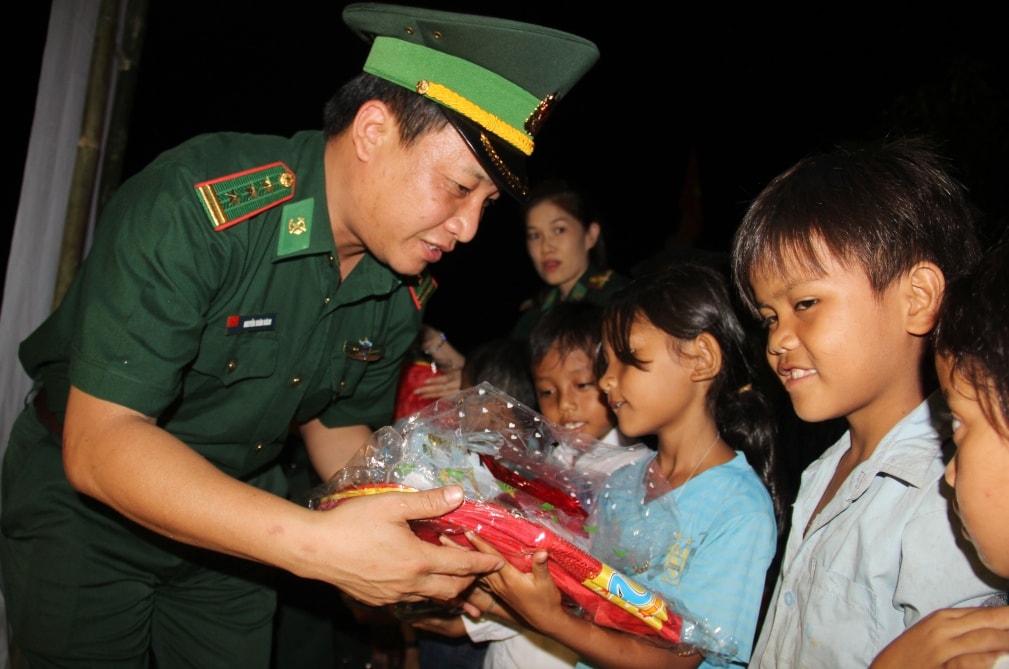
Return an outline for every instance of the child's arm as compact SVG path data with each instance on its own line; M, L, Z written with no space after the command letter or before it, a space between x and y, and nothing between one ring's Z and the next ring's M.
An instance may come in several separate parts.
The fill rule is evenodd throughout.
M552 579L547 566L548 552L539 551L533 555L531 573L524 573L507 562L501 571L485 576L483 580L501 602L495 609L505 606L527 625L575 651L583 661L599 669L654 667L668 667L674 669L696 669L704 658L698 653L682 656L670 649L657 646L642 637L601 626L583 618L570 614L562 604L561 593ZM492 546L471 532L466 536L479 551L496 555L500 555Z
M905 667L914 667L920 669L937 669L949 666L955 659L957 667L992 667L997 659L1009 652L1009 607L939 609L925 617L909 628L886 647L873 662L870 669L899 669Z
M446 637L455 638L465 636L467 633L463 622L461 616L447 616L431 615L416 618L410 621L409 626L413 628L441 635Z

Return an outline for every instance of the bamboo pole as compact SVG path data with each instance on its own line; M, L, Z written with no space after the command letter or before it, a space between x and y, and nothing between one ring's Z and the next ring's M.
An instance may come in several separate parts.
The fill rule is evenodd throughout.
M127 0L120 40L118 71L106 138L98 191L98 200L94 215L96 223L100 221L101 212L121 183L123 162L135 95L136 85L146 26L148 0Z
M53 309L59 305L80 265L89 218L99 160L109 94L113 74L111 66L115 53L118 19L118 0L101 0L96 27L80 135L71 184L53 298Z

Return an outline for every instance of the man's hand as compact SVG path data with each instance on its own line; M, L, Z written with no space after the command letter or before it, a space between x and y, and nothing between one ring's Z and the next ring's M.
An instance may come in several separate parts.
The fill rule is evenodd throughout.
M300 551L308 563L302 575L331 583L359 601L373 605L391 604L400 601L420 601L424 599L452 600L473 583L475 577L498 571L505 563L503 558L453 546L438 546L417 538L406 521L439 517L458 507L463 500L463 490L453 486L419 492L391 492L348 499L331 510L313 512L319 515L320 539L318 546L306 546Z

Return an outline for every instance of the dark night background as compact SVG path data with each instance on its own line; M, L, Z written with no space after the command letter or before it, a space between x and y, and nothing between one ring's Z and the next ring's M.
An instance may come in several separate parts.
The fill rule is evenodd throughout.
M601 61L558 106L539 138L530 165L531 177L565 176L590 189L605 213L606 240L613 265L628 273L666 248L680 221L680 196L691 149L697 155L703 223L693 248L723 254L747 203L772 177L809 152L860 139L919 131L933 133L969 188L983 218L983 230L990 238L1007 225L1009 172L1009 51L993 17L921 13L902 19L824 13L810 16L739 13L724 6L710 10L667 8L664 16L634 5L610 9L560 3L430 1L427 6L540 23L588 37L600 46ZM225 2L185 0L150 0L125 159L125 177L164 150L201 131L230 130L286 134L321 125L321 106L340 83L359 71L368 49L339 19L343 4L304 0ZM432 268L441 285L428 314L464 350L509 328L519 303L538 285L524 246L515 204L503 201L486 215L477 239ZM24 83L15 138L27 140L38 74L31 44L40 57L48 19L47 2L24 25L25 43L15 75Z

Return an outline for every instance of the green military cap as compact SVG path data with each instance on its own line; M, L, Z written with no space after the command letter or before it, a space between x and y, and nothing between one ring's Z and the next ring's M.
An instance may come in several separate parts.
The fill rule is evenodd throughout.
M528 194L525 158L533 153L535 137L552 108L597 61L600 53L594 43L575 35L528 23L483 16L376 3L354 3L343 10L344 22L372 46L363 70L437 101L490 175L504 191L521 200Z

